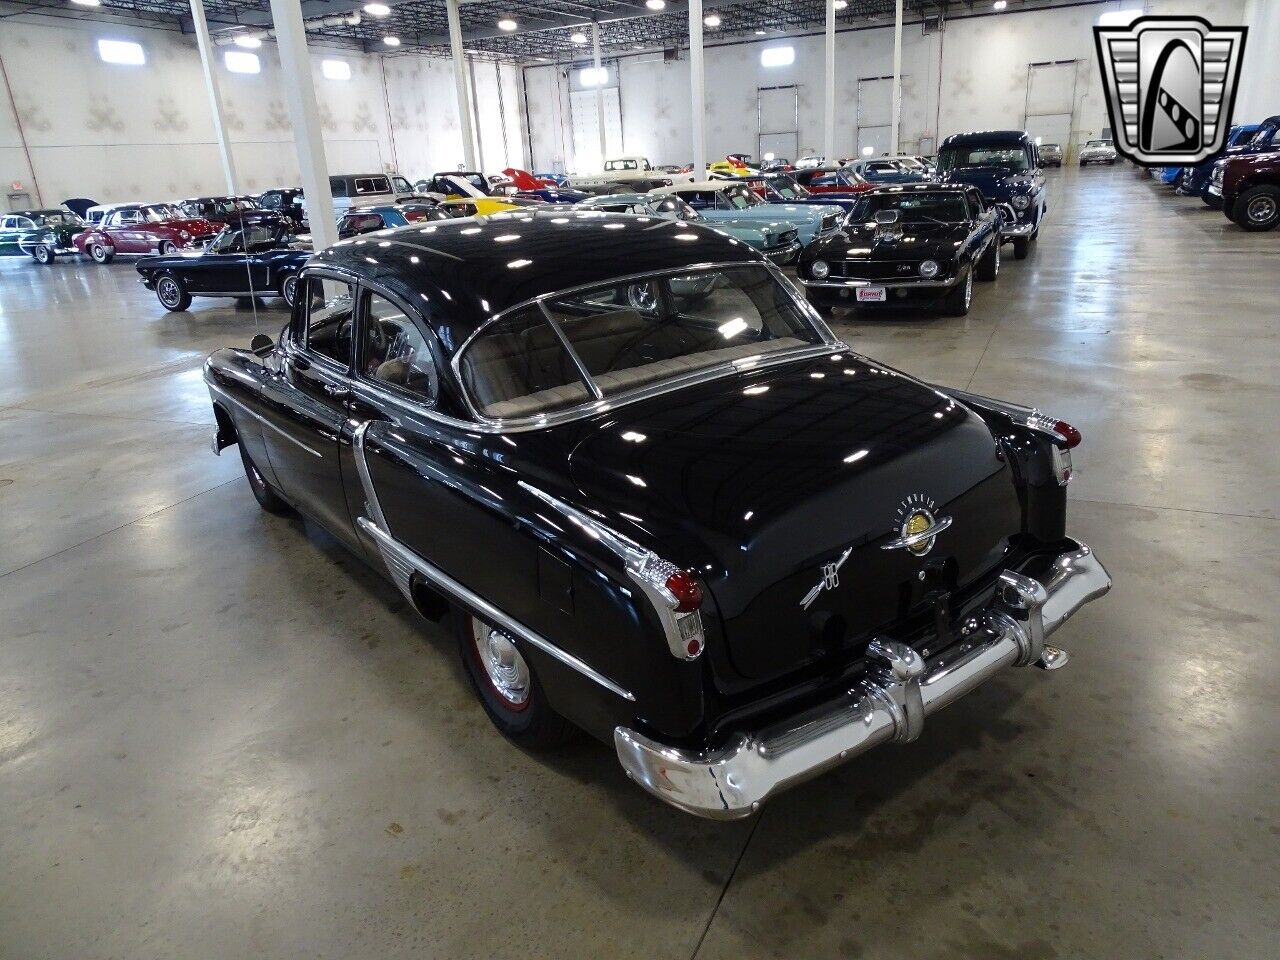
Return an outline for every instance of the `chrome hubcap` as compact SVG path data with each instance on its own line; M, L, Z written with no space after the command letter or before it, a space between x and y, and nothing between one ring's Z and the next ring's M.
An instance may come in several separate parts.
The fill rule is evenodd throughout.
M1248 207L1248 215L1251 221L1261 223L1266 222L1276 217L1276 203L1271 197L1258 197Z
M176 283L170 279L161 280L160 289L160 295L163 301L167 304L173 304L177 302L179 298L179 294Z
M471 623L473 642L480 662L492 686L501 698L514 707L521 707L527 702L530 691L530 674L526 662L509 637L497 630L472 618Z
M297 280L291 277L285 281L283 288L283 296L287 303L292 306L296 292Z

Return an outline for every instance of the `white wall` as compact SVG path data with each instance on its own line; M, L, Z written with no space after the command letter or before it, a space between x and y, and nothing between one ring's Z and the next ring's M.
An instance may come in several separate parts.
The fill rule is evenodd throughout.
M1249 27L1235 114L1238 121L1257 122L1269 116L1280 114L1280 0L1249 0L1244 22Z
M80 21L19 18L4 21L0 45L45 205L84 195L102 201L174 198L225 191L195 38L171 32ZM463 159L452 77L448 62L413 56L382 57L313 46L312 62L329 170L333 172L372 172L396 166L411 179L460 165ZM257 49L263 71L255 75L230 74L219 62L224 107L242 192L254 192L299 181L290 123L280 84L278 56L272 43ZM499 87L492 64L477 64L477 103L487 167L524 162L516 68L503 67L501 89L506 98L498 107ZM0 185L18 181L28 188L32 179L7 99L0 95ZM102 36L139 41L148 55L145 67L105 65L96 54L96 39ZM350 81L326 80L320 73L321 58L345 59L353 70ZM505 113L508 123L505 141L499 119ZM395 132L393 149L388 112Z
M1092 29L1102 11L1120 8L1120 2L951 19L942 33L925 36L919 24L904 26L901 144L909 152L922 137L942 138L960 131L1023 127L1029 63L1069 59L1078 60L1074 143L1098 135L1107 123ZM736 151L757 153L757 87L798 84L800 149L821 149L823 38L815 35L706 48L707 160ZM620 66L624 152L647 155L654 163L687 163L692 159L690 89L687 50L679 61L668 64L653 56L623 57ZM856 153L858 79L891 74L893 35L891 26L836 34L836 153L846 157ZM567 98L558 66L526 67L529 134L535 167L573 169ZM1147 0L1147 12L1155 14L1197 14L1224 25L1244 22L1246 0ZM795 47L795 63L785 68L762 68L759 50L782 42ZM1274 19L1280 0L1251 0ZM1260 58L1259 46L1251 37L1252 58Z

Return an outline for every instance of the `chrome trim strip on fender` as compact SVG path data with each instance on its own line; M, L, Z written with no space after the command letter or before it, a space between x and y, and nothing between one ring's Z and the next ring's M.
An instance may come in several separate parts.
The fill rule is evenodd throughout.
M244 402L226 392L224 389L206 379L206 385L211 393L215 393L226 401L234 405L244 413L260 423L270 428L284 438L313 456L323 459L323 454L294 437L280 427L248 407Z
M517 620L418 554L391 534L380 505L368 466L365 445L367 431L372 421L364 421L354 432L352 445L356 467L370 515L357 517L357 526L377 543L393 581L409 601L413 602L410 580L412 574L417 573L437 588L520 640L540 650L625 700L634 702L636 698L632 693Z
M945 652L925 663L911 647L888 638L877 638L868 646L865 678L846 694L759 731L742 732L723 747L711 750L688 750L664 744L623 726L615 728L614 739L619 761L629 776L655 796L687 812L715 819L734 819L749 816L769 797L887 741L908 742L920 736L928 716L970 692L1006 666L1033 664L1051 671L1067 663L1066 652L1043 641L1085 603L1106 593L1112 584L1108 573L1085 544L1059 556L1042 582L1011 570L1002 572L996 598L964 638L957 654Z

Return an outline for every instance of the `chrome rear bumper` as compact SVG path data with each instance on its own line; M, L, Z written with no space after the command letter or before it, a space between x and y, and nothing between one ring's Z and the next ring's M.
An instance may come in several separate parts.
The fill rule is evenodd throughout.
M692 751L667 746L621 725L615 729L614 740L619 759L628 776L662 800L688 812L715 819L734 819L750 815L770 796L887 741L909 742L921 735L925 717L960 698L1006 666L1034 665L1053 670L1067 663L1067 653L1043 641L1084 604L1105 594L1111 587L1110 575L1084 544L1057 557L1043 581L1008 570L999 575L1002 588L955 653L950 651L926 664L912 648L893 639L877 638L868 648L869 669L862 683L840 698L763 731L741 734L725 747L712 751Z

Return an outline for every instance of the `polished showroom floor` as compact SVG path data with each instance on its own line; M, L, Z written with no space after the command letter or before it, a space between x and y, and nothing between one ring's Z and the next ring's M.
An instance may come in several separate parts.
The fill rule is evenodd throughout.
M1043 406L1083 429L1069 526L1108 563L1116 587L1056 635L1073 659L1059 674L1010 671L930 722L920 743L881 749L770 803L756 819L728 825L697 820L663 806L628 783L608 748L589 742L552 757L528 756L496 736L467 688L446 630L417 619L387 584L310 525L260 512L233 456L212 457L200 362L210 349L279 330L283 312L198 302L190 313L166 314L127 264L0 262L0 959L46 958L658 958L851 957L923 960L1275 957L1280 930L1280 443L1280 234L1251 235L1124 167L1051 173L1051 217L1030 260L1007 260L996 284L980 284L968 319L891 316L839 325L854 348L924 378Z

